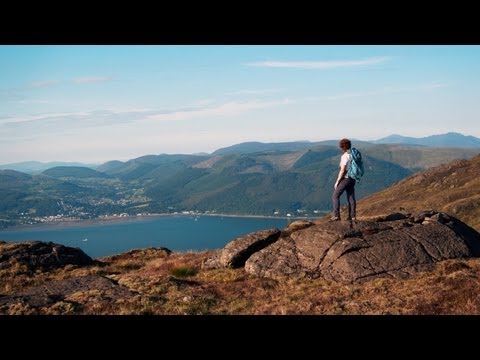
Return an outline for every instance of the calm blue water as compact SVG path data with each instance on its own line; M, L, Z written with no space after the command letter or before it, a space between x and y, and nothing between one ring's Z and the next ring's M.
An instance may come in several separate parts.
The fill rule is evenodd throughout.
M121 253L132 249L163 246L175 251L201 250L221 248L236 237L255 231L275 227L282 229L288 224L289 220L285 219L247 218L201 216L197 218L185 216L170 216L163 217L132 219L115 222L102 222L86 225L35 226L31 228L21 228L13 230L0 230L0 239L8 242L37 240L50 241L68 246L80 248L91 257L99 257Z

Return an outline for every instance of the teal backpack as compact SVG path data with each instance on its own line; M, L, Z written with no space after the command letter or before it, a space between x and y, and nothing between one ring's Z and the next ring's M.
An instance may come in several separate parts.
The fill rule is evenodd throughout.
M352 158L351 161L350 166L347 173L348 177L354 179L359 182L361 178L364 174L363 162L361 153L356 148L352 148L351 147L350 152Z

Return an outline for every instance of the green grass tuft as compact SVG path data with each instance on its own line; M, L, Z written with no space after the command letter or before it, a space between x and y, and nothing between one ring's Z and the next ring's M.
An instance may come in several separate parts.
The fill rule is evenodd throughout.
M182 278L196 275L198 270L192 267L184 266L177 266L179 267L175 267L170 270L170 274L174 276Z

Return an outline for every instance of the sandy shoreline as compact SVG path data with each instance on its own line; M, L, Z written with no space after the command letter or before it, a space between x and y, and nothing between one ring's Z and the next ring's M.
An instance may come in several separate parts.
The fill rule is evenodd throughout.
M215 213L217 214L153 214L138 216L106 217L89 219L67 220L34 224L25 224L9 227L4 229L0 229L0 233L10 231L18 231L34 229L47 228L77 227L93 225L108 224L122 222L131 222L144 220L153 218L170 217L219 217L246 218L272 219L297 220L309 220L319 218L324 216L312 217L294 217L278 216L256 215L221 214Z

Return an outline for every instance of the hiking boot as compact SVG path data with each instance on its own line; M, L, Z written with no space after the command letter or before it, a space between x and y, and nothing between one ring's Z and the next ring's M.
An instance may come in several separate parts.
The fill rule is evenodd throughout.
M350 217L346 219L348 220L346 221L357 221L356 217Z
M333 216L328 220L331 221L339 221L342 219L338 216Z

